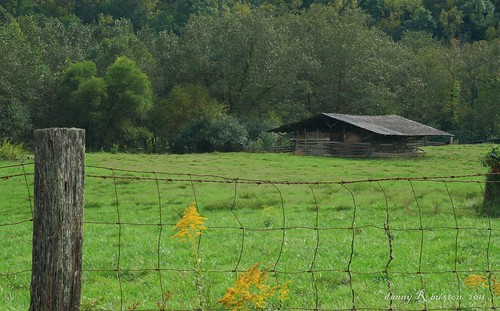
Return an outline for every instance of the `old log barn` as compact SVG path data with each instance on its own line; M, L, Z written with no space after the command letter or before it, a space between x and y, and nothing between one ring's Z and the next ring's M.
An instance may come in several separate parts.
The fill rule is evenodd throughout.
M420 156L425 154L418 146L429 137L448 137L452 141L454 135L396 115L385 115L369 116L328 113L322 113L310 118L294 123L281 126L269 131L282 134L286 133L294 144L295 153L300 154L330 156L357 157L381 157L404 156Z

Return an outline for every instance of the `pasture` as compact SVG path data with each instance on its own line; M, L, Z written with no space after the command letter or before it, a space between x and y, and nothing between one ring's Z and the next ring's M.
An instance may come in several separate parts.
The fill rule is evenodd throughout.
M86 172L82 310L176 310L221 309L222 305L216 303L235 282L237 275L257 263L270 270L269 284L290 282L288 295L282 309L314 309L329 310L374 309L421 310L463 308L469 310L485 310L500 305L500 299L493 293L494 278L500 279L498 256L500 252L500 221L477 215L476 210L482 201L484 176L453 177L487 172L479 161L491 145L455 145L425 148L426 157L417 159L347 159L256 153L223 153L188 155L149 155L90 153L86 155ZM29 305L32 230L31 213L32 175L22 175L33 171L32 165L5 167L16 163L0 162L0 305L3 310L27 310ZM176 233L173 229L187 206L195 201L207 227L193 245L170 238ZM488 281L472 289L463 283L470 274L484 275Z

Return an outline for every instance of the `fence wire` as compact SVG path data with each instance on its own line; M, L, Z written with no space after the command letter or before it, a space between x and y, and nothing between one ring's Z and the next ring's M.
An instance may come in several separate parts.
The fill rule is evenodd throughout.
M454 199L460 191L468 191L464 198L473 202L484 194L485 174L404 178L400 177L357 180L319 181L258 180L211 175L129 170L87 165L84 231L83 310L213 310L224 309L216 301L254 262L265 265L275 284L290 283L289 298L277 307L288 310L493 310L498 307L499 284L495 278L498 274L498 233L500 229L498 219L483 217L470 218L465 204ZM3 249L20 247L17 243L9 243L9 237L32 233L26 225L33 222L32 175L33 163L0 167L1 202L0 237ZM29 298L29 282L31 250L29 246L20 248L25 253L16 253L18 265L0 264L0 293L5 296ZM195 203L201 215L207 217L206 230L197 239L193 250L171 239L172 231L184 208L191 203ZM467 277L476 276L478 282L466 284ZM429 192L437 192L430 199L425 195ZM20 285L17 276L24 276ZM192 252L198 255L192 262ZM401 196L402 191L411 196ZM376 239L379 234L385 238Z

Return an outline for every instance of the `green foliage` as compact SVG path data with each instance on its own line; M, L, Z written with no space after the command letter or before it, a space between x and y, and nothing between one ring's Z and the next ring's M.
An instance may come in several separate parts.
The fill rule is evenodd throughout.
M318 64L323 64L312 71L312 79L317 87L311 97L310 103L312 111L317 112L329 111L343 113L354 111L359 114L381 114L395 112L396 106L397 91L405 81L405 52L378 31L366 27L367 17L357 11L347 11L341 14L330 8L312 7L304 16L304 29L316 29L308 37L311 41L311 48L307 53L314 53Z
M395 113L454 133L460 141L483 141L500 137L497 107L499 94L500 46L500 5L492 1L368 0L271 0L239 1L235 0L173 1L148 0L130 1L117 0L95 1L56 0L52 1L8 0L0 4L0 135L17 141L30 139L32 129L57 124L87 128L88 147L109 149L114 143L125 149L150 149L149 139L165 141L189 123L205 114L230 113L246 125L251 121L272 113L282 123L292 122L319 112L340 112L356 114L376 114ZM273 138L265 133L259 144L270 144ZM129 77L119 68L128 67ZM249 137L253 145L259 137ZM131 64L120 61L124 56Z
M245 119L244 124L247 130L248 134L248 139L247 150L267 150L274 146L277 146L279 138L277 134L268 132L268 130L278 127L281 123L277 117L272 114L267 115L259 118L249 118Z
M215 98L211 96L210 91L202 85L186 84L175 85L170 92L166 100L157 102L151 112L151 126L154 133L160 136L167 137L172 134L175 134L182 130L185 126L193 121L202 117L217 117L226 113L226 106L218 102Z
M113 144L119 144L136 147L152 137L142 124L152 106L152 95L150 82L147 76L137 68L135 62L125 57L118 57L114 63L108 67L104 77L96 77L97 69L95 63L88 61L70 65L63 75L60 84L58 99L58 104L54 112L56 116L53 123L58 126L73 126L87 129L87 138L89 147L98 149L103 148L111 148Z
M32 136L30 132L33 128L33 119L36 108L43 105L42 101L43 95L47 90L47 69L42 62L36 50L27 39L20 26L16 21L12 21L0 28L0 55L2 55L0 65L0 137L7 137L16 140L22 140Z
M141 125L152 105L152 98L151 85L147 75L141 71L133 60L123 56L117 58L115 62L107 68L104 80L107 86L107 96L102 108L102 114L101 133L105 133L103 139L103 143L104 147L110 146L114 143L121 143L127 145L133 145L148 138L149 134Z
M368 1L362 0L359 5L366 10L374 19L376 25L396 39L400 39L404 32L409 31L427 31L431 33L435 31L436 26L436 22L428 8L427 9L421 0L411 1L400 1L396 0L386 1Z
M500 146L494 146L491 151L488 152L483 156L482 161L483 166L487 167L494 173L500 172Z
M13 142L8 139L3 139L0 143L0 160L5 161L19 161L25 156L26 152L25 148L24 148L23 144L17 144L11 143Z
M151 66L154 62L151 54L145 44L137 35L133 30L133 26L129 20L123 19L119 19L115 20L111 20L109 25L101 25L100 31L101 31L102 40L92 47L92 53L98 68L103 70L113 64L118 57L125 56L135 61L138 67L145 71L151 70Z
M182 153L203 152L213 152L217 151L222 152L237 151L241 151L247 142L247 132L244 126L239 123L238 119L230 115L223 115L212 117L203 117L195 120L181 130L179 134L173 137L172 142L172 148L174 152Z
M59 118L58 124L65 126L71 126L84 128L90 131L89 136L90 141L94 139L92 129L99 125L101 114L101 107L102 101L107 97L107 87L103 79L96 77L97 70L95 63L89 61L78 63L70 65L64 73L61 80L58 99L57 114Z
M476 126L481 129L481 133L478 136L484 139L492 139L500 137L500 115L498 102L500 97L500 75L497 74L497 76L485 77L478 82L477 91L477 98L474 99L475 111L478 123L482 126Z
M52 121L51 125L71 127L77 127L86 129L87 146L91 149L96 146L99 136L98 131L102 118L102 105L103 101L107 96L107 87L103 78L96 77L97 70L94 62L87 61L70 65L62 75L59 90L57 97L57 103L54 107Z

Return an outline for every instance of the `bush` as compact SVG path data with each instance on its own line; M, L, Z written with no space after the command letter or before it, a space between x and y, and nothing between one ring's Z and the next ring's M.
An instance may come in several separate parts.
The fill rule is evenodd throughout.
M222 152L227 152L242 151L248 139L248 133L244 126L242 126L236 117L229 115L223 115L214 117L206 116L191 122L191 123L180 131L171 141L172 150L177 153L184 153Z
M272 129L278 126L279 122L278 118L272 115L272 112L270 116L259 118L249 118L244 120L244 122L248 132L248 139L249 141L247 147L247 151L261 151L268 150L277 145L278 141L278 134L268 132L268 130Z
M490 168L491 173L499 173L500 171L500 146L496 146L489 152L483 157L482 162L483 166Z
M7 139L3 139L0 143L0 160L7 161L17 161L23 158L23 157L26 153L23 144L15 144L11 142L11 141Z

